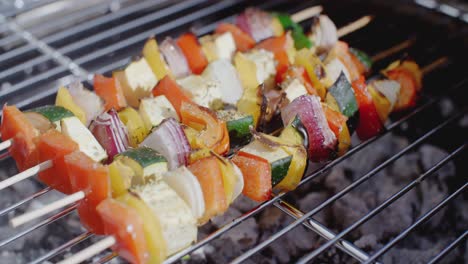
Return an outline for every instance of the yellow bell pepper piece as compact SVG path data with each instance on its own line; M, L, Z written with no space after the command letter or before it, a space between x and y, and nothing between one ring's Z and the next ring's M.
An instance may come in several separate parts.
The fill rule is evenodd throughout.
M148 249L149 256L148 263L162 263L166 259L167 255L167 246L163 236L162 228L158 218L153 214L151 209L142 201L134 195L130 193L126 193L126 194L117 198L118 201L123 203L127 205L136 210L143 221L143 226L144 234Z
M218 161L220 165L222 175L223 179L223 184L226 195L227 203L231 204L233 200L234 189L236 182L236 178L234 174L234 169L232 165L229 160L227 160L221 157L219 157Z
M287 174L283 180L276 185L275 188L280 191L288 191L293 190L296 188L303 176L306 168L307 162L307 152L305 148L302 144L303 139L297 130L290 125L288 125L283 131L279 137L275 137L266 135L267 138L282 145L283 150L293 157L289 166Z
M370 85L369 84L368 89L368 90L372 97L375 106L378 113L379 117L383 124L384 123L385 123L390 113L392 108L390 103L388 99L374 88Z
M158 80L160 80L166 76L168 73L172 78L172 75L168 67L159 51L158 45L157 42L153 36L152 38L148 39L144 46L142 53L151 68L153 72L156 76Z
M127 107L119 113L119 117L126 126L128 130L129 134L129 140L130 146L134 147L138 147L139 143L141 143L148 134L150 132L146 128L142 119L137 111L131 107Z
M348 150L351 144L351 137L349 131L348 126L345 124L340 131L339 134L338 143L339 141L338 148L338 156L341 156L345 154Z
M260 117L261 111L262 98L259 89L261 89L261 85L256 87L251 87L247 89L245 89L243 95L237 104L237 108L239 112L248 115L252 115L255 128L257 125Z
M294 64L304 67L311 81L313 86L317 91L318 95L323 99L325 99L326 92L326 88L325 86L318 77L315 72L316 67L324 67L322 63L318 57L311 51L306 49L302 49L296 53L295 60Z
M110 178L112 193L112 197L117 197L127 193L127 191L131 186L131 181L134 174L133 170L127 166L126 166L119 161L113 161L109 166L109 170Z
M237 52L234 57L234 64L237 71L241 80L243 88L246 89L252 89L257 88L259 84L256 73L257 71L256 64L252 61L246 58L244 54Z
M73 113L83 124L86 124L86 114L83 109L82 109L74 102L72 97L70 93L67 88L63 87L60 87L57 93L57 95L55 103L57 106L61 106L67 109Z

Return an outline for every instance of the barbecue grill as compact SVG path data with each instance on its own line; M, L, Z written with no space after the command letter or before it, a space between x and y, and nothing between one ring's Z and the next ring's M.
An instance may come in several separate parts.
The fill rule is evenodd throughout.
M439 214L448 222L459 221L456 216L446 216L445 210L465 209L468 185L466 155L468 125L466 111L467 94L466 63L468 56L468 9L461 3L429 0L403 1L327 1L230 1L107 0L73 1L26 0L22 1L0 1L0 104L15 104L24 109L53 102L57 88L76 78L86 82L92 79L92 73L108 73L127 64L131 56L137 54L148 37L155 34L159 40L166 36L175 36L190 29L199 36L211 32L219 21L231 21L237 13L249 6L292 13L322 3L325 11L339 27L364 15L374 15L374 21L366 27L344 38L349 44L373 54L409 39L415 43L408 49L394 54L376 63L375 69L381 69L394 59L407 55L412 57L422 66L444 56L448 57L448 64L433 71L424 81L424 93L417 107L407 112L394 116L382 135L360 143L356 141L345 155L328 163L310 166L298 189L291 193L280 194L262 204L252 204L242 215L226 219L223 224L207 230L197 243L167 259L165 263L179 262L189 254L194 262L199 251L215 243L251 219L274 209L290 217L273 232L265 233L238 254L226 257L224 261L241 262L278 261L271 247L284 236L300 226L310 235L314 233L321 237L320 243L306 250L301 250L299 255L289 260L304 263L327 259L327 251L336 246L341 261L372 263L384 261L385 255L396 248L416 231L424 232L424 224ZM340 227L319 217L320 213L336 203L350 198L349 194L362 191L370 181L377 186L384 176L380 174L401 158L414 153L423 144L428 142L449 153L433 163L399 189L391 193L371 210L359 213L349 225ZM447 164L454 164L456 175L449 179L447 195L434 202L430 208L417 208L422 211L411 223L372 250L362 249L350 239L357 228L375 220L378 215L401 200L408 193L412 192L428 178L447 168ZM56 214L2 238L0 249L10 246L42 229L53 229L56 224L61 229L72 230L59 241L45 245L47 253L26 247L15 252L31 252L26 259L9 258L7 254L0 256L0 263L10 263L17 260L41 263L67 253L76 251L89 243L94 237L91 233L82 231L74 220L75 204ZM295 203L300 197L317 190L321 183L335 167L369 151L370 147L381 144L390 134L407 139L409 143L389 154L374 167L352 177L350 181L307 210ZM452 236L436 254L421 257L421 261L466 262L468 226L466 222L455 230L447 231ZM49 187L33 193L23 193L14 197L23 197L13 201L1 201L0 215L2 224L16 210L25 210L25 206L52 193ZM10 175L15 168L10 158L4 158L1 168L4 175ZM110 251L91 262L103 263L119 258L116 254ZM311 19L301 22L305 27L312 23ZM40 239L46 239L47 234L43 234ZM429 194L418 193L425 198Z

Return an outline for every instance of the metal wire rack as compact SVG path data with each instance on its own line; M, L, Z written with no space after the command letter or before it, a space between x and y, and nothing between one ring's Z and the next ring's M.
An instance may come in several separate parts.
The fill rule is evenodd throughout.
M84 81L89 80L92 72L107 73L128 63L130 56L138 53L145 39L152 35L159 37L177 34L190 28L199 35L211 32L219 21L231 21L235 14L252 5L267 9L294 12L306 7L316 5L319 1L248 1L244 0L210 1L195 0L191 1L148 0L138 1L96 0L94 5L77 10L52 21L42 18L46 23L36 23L17 19L19 15L39 7L47 7L52 1L43 0L26 7L16 8L9 2L0 5L0 104L9 103L24 108L52 101L58 85L65 84L75 77ZM466 116L466 108L462 107L450 118L427 129L410 144L310 211L303 212L287 201L287 193L281 193L230 222L188 248L168 258L165 263L172 263L221 237L225 233L269 207L274 206L293 219L291 223L231 261L236 264L245 261L296 227L301 225L323 237L327 242L302 257L298 262L306 264L333 245L359 262L370 263L375 262L411 232L466 190L468 184L465 176L465 183L376 252L369 254L345 239L346 235L385 209L449 162L462 155L466 156L467 141L465 136L458 142L453 142L454 146L449 154L402 189L395 193L346 229L336 233L314 218L317 213L376 176L379 172L429 139L445 131L454 123ZM443 97L457 98L468 85L468 80L457 72L449 76L450 69L456 68L459 62L451 53L450 57L452 64L439 75L439 79L451 80L443 93L428 95L417 108L397 119L386 127L386 131L381 135L356 145L343 156L330 162L307 174L301 182L300 187L325 174L334 167L372 144L376 144L385 135L399 130L401 126L418 118L438 104ZM452 45L444 41L466 40L467 26L462 22L468 15L459 10L451 15L460 21L424 9L406 1L402 1L401 6L383 4L377 12L388 9L395 13L410 12L410 16L437 17L437 27L430 29L442 31L454 26L460 32L443 40L419 43L409 52L424 63ZM371 51L376 51L404 39L416 36L428 41L426 31L418 25L399 29L408 20L407 15L403 22L388 25L387 17L350 37L348 41L363 45ZM356 1L338 5L336 1L325 4L325 10L339 25L363 14L358 8L350 8ZM73 212L76 206L76 204L0 242L0 248L20 238ZM58 255L94 235L87 231L30 263L41 263ZM467 230L431 259L431 263L436 263L466 240ZM4 216L23 205L49 192L52 188L46 188L0 211L0 216ZM442 5L435 1L416 0L417 4L447 13L447 3ZM116 257L116 253L112 253L97 262L104 263ZM79 22L63 28L58 25L75 19ZM373 0L365 4L375 8ZM380 31L389 31L384 36ZM65 5L66 10L72 7Z

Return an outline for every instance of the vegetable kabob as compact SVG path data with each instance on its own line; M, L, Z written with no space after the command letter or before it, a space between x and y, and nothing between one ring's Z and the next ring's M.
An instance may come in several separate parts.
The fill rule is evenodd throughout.
M264 178L265 174L262 172L274 169L280 170L282 165L276 166L271 165L274 163L280 164L288 163L287 159L282 158L278 149L286 142L291 143L296 137L291 137L291 132L285 132L278 138L267 135L254 132L254 140L233 157L233 162L237 164L246 165L246 167L240 166L241 170L250 172L252 173L245 177L254 176L258 179ZM322 132L318 133L311 130L311 127L327 127L327 123L319 97L312 95L302 95L294 100L282 113L284 123L290 123L284 131L289 131L300 127L304 128L304 137L309 139L307 144L322 144L328 140L326 134ZM78 254L71 259L72 263L76 263L84 258L88 258L104 248L117 244L124 253L129 249L126 246L138 248L142 248L143 243L136 241L135 237L142 237L134 235L142 233L132 233L132 239L129 239L130 235L123 233L117 229L115 223L116 220L111 211L121 211L125 215L131 215L132 211L121 199L114 200L109 199L102 202L97 209L103 218L107 218L107 222L109 233L114 235L101 240L89 251ZM140 225L142 223L128 222L124 222L117 225L119 226ZM294 123L303 122L307 124L295 127ZM254 160L265 160L261 163L255 162ZM262 192L262 186L256 186ZM206 168L199 172L206 173ZM283 136L288 134L287 141ZM328 138L332 132L328 131ZM304 138L297 138L302 142ZM252 186L245 186L244 190ZM242 159L250 160L245 162ZM343 73L341 78L345 78ZM266 164L266 166L261 166L261 164Z
M216 156L208 157L191 164L188 168L182 167L167 173L167 163L164 157L155 151L147 147L142 147L128 150L118 155L110 166L106 166L94 161L74 146L75 151L59 158L63 164L54 163L55 176L61 175L68 178L73 194L62 200L62 204L81 199L78 209L81 220L87 229L99 234L106 232L106 224L95 209L100 202L109 197L111 193L115 197L122 197L127 194L126 182L130 181L132 185L131 192L138 195L142 201L138 202L134 198L130 200L142 207L142 202L151 208L148 212L153 212L161 224L161 228L164 238L156 241L158 245L167 244L167 252L151 251L166 256L183 248L196 239L196 222L203 223L212 217L225 211L227 207L240 193L243 188L243 178L241 173L229 160ZM59 153L63 149L77 144L53 129L41 135L39 142L39 153L48 152ZM174 127L179 124L173 119L167 119L152 133L168 128ZM34 211L30 215L12 219L15 225L27 220L31 216L35 216ZM123 178L123 174L129 171L130 179ZM147 144L151 144L151 139L147 137ZM206 174L208 167L211 174Z
M98 97L83 88L81 84L74 85L68 90L64 88L59 89L57 100L57 105L63 106L72 112L86 125L105 109L106 110L113 108L117 110L121 109L127 105L127 101L129 102L135 99L141 99L141 92L144 87L153 87L146 81L153 78L161 74L145 74L144 65L148 65L143 57L138 63L133 63L123 72L116 72L113 78L109 79L98 75L95 78L95 89L97 94L106 101L103 107ZM143 99L140 108L145 127L141 126L138 121L140 120L133 109L126 108L121 112L120 116L129 129L130 135L130 146L136 146L138 142L141 142L152 126L157 125L163 118L172 115L165 108L170 109L170 103L164 97L158 96L154 99ZM23 179L28 177L49 166L49 162L31 168L31 165L38 164L31 139L35 137L27 133L25 134L29 135L26 145L19 142L25 140L19 140L12 149L11 153L15 156L21 170L30 168L29 170L0 184L0 188L4 188L14 183L16 179ZM146 48L151 46L151 39L145 46L143 53L147 55L151 54L154 56L145 56L152 66L161 66L151 68L156 70L166 69L164 61L156 49L156 54L151 53L152 48ZM39 115L28 114L28 116L33 115L34 122L39 122L42 130L46 130L48 125L47 120L43 116ZM11 135L5 135L3 138L5 142L4 146L11 145L12 139ZM96 141L83 139L83 141L89 142L90 147L94 146L98 148ZM91 152L102 155L102 150L97 151L88 147L88 154ZM317 10L321 8L313 8L306 11L309 15ZM74 126L78 126L77 118L71 118ZM60 123L58 119L52 121L60 128ZM29 129L23 131L29 131L37 134L37 130ZM78 140L83 137L78 137L81 132L74 134ZM263 14L263 12L257 10L253 13L259 14ZM293 24L294 15L288 23ZM78 131L83 131L84 127L79 127ZM139 76L138 80L130 76ZM155 117L155 111L161 111ZM24 153L28 155L20 155L17 153ZM283 15L283 20L288 17ZM23 138L19 133L18 138ZM300 16L304 19L304 14ZM170 93L170 89L166 91ZM19 147L19 151L15 150Z

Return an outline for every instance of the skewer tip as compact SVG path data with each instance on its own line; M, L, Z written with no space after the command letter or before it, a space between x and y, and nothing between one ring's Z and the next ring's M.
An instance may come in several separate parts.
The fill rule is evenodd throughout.
M84 191L80 191L73 194L67 196L59 200L49 204L43 207L12 218L9 222L10 226L15 228L31 221L49 213L66 206L76 202L84 198L85 196Z
M77 264L82 262L94 256L112 246L117 242L114 236L108 236L94 244L73 255L72 256L61 261L56 264Z
M373 15L366 15L338 29L337 33L338 37L339 38L358 30L364 27L372 21L374 17Z
M292 15L291 14L291 18L294 22L298 23L301 22L318 15L323 12L323 7L320 5L316 6L315 6L304 9Z

